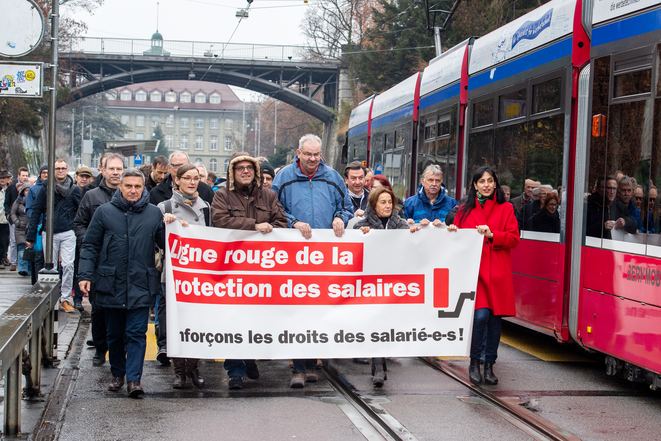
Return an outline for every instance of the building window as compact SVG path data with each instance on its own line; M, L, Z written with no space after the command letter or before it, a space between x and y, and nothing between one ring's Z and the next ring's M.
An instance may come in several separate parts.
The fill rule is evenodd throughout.
M191 101L191 94L187 92L185 92L180 95L180 102L183 103L190 103Z
M233 120L231 119L226 119L225 122L225 130L232 130L233 128Z
M123 90L121 94L121 100L124 101L130 101L132 98L132 94L130 90Z
M232 140L230 136L225 136L225 150L227 151L231 151L232 149Z
M223 174L227 174L227 172L229 164L229 158L225 159L223 167Z
M144 127L144 121L145 117L143 116L136 116L136 126L140 127Z
M172 115L170 115L166 117L166 127L174 127L174 116Z
M183 151L184 150L188 149L188 135L181 135L181 140L180 147Z
M209 170L210 171L215 173L216 171L217 173L217 160L215 159L211 159L209 165L210 163Z
M196 165L203 165L203 162L201 158L196 158L195 162L193 163Z
M173 149L174 145L173 143L174 141L174 136L172 135L166 135L165 140L165 145L167 149Z
M202 93L197 93L195 96L195 103L206 103L206 94Z
M136 93L136 101L146 101L147 99L147 95L145 91L144 91L141 90Z
M181 118L181 126L182 128L186 128L189 127L189 118Z
M203 148L203 135L196 135L195 140L195 149L200 150L204 149Z
M217 118L213 118L211 119L210 120L210 128L214 129L218 129L218 120Z
M121 115L121 123L125 125L129 125L130 123L130 116L128 115Z
M158 116L152 116L151 119L151 127L156 127L159 125L160 119Z
M214 150L214 151L218 149L218 136L214 136L216 135L210 137L210 150Z
M213 104L220 104L221 102L221 98L220 94L215 93L210 96L210 103Z
M168 92L165 96L165 101L168 102L176 102L176 93L172 92Z
M152 91L150 95L150 100L153 102L160 102L161 100L161 93L158 91Z
M109 100L116 100L117 98L117 91L115 90L111 90L106 93L106 99Z
M196 118L195 123L196 128L203 128L204 126L204 122L203 118Z
M126 133L123 135L124 139L130 139L130 135L131 135L130 133Z
M144 138L144 134L142 133L136 133L135 135L135 139L138 140L143 140Z

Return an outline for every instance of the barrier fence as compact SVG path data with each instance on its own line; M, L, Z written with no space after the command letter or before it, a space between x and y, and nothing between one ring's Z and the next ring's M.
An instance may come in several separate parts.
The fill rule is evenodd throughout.
M27 396L39 396L41 387L41 373L42 361L45 366L52 365L56 343L56 316L60 294L60 278L56 274L41 277L28 293L21 297L0 316L0 367L4 380L4 409L3 436L14 436L21 432L21 421L22 375L25 375L25 392Z

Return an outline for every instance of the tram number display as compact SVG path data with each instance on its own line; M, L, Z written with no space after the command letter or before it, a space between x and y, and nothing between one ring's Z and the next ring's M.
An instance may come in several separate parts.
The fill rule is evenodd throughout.
M413 234L407 230L362 232L348 229L340 239L330 230L313 230L312 239L304 240L297 229L276 229L270 234L194 226L184 227L175 222L167 226L166 276L168 355L172 357L219 359L259 358L264 359L414 356L464 356L468 354L477 281L483 242L477 231L464 230L454 233L430 225Z

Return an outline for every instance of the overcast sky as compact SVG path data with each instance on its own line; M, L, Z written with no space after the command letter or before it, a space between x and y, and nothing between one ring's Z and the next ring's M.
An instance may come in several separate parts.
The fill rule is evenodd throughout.
M248 6L245 0L159 0L159 11L158 30L163 36L164 40L175 40L213 42L226 42L231 38L232 43L272 44L279 45L303 45L305 41L300 29L305 11L309 6L302 0L255 0L251 5L248 18L241 21L235 16L237 10ZM157 0L106 0L103 6L96 9L93 15L80 11L75 12L75 17L88 24L87 36L92 37L149 39L156 30L157 24ZM246 91L242 92L233 87L241 99L246 99L254 92ZM71 15L71 11L63 7L62 11Z

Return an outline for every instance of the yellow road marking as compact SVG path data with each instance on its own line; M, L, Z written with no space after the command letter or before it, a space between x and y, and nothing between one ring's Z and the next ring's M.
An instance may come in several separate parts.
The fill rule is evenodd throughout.
M574 352L568 348L564 347L559 343L548 338L539 338L527 332L516 333L513 329L507 329L503 328L501 336L501 342L506 344L528 354L532 355L544 361L551 362L592 362L593 360Z

